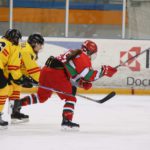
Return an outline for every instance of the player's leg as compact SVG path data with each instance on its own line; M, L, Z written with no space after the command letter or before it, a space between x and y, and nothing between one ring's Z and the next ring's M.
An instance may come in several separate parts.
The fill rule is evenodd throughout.
M42 103L43 103L51 96L52 92L52 91L44 89L40 87L38 87L38 89L37 93L31 94L20 99L19 103L18 101L18 106L15 107L18 107L25 106L33 104ZM45 69L42 69L40 76L39 83L40 85L48 87L46 86L48 86L49 78L50 78L52 77L48 76L48 74Z
M47 90L40 88L38 88L38 92L37 93L33 93L22 98L18 101L17 102L19 103L15 103L15 107L18 109L19 109L23 106L26 106L39 103L43 103L48 100L49 96L50 97L52 93L52 91Z
M78 129L80 127L79 124L72 122L73 117L74 113L75 106L76 102L76 96L75 98L76 90L77 90L76 87L72 86L71 82L64 76L65 77L60 79L62 80L59 82L59 90L63 90L61 91L68 93L75 95L74 96L70 96L62 94L60 94L58 93L59 96L62 100L65 99L65 103L63 107L62 118L63 118L62 121L61 125L63 129Z
M2 112L6 101L8 96L7 92L8 93L7 91L9 90L9 86L8 85L4 86L6 87L0 88L0 129L4 129L8 127L8 122L3 120L2 116Z
M20 96L21 86L14 84L12 85L10 85L12 89L12 92L10 96L9 95L10 108L11 112L10 110L11 116L11 123L13 124L27 122L29 121L29 116L24 114L20 112L21 108L22 107L16 107L20 104L19 100L20 102Z
M76 98L74 97L64 95L60 94L58 94L61 99L65 99L65 103L63 107L62 118L63 118L62 120L61 127L62 125L63 129L72 128L78 128L80 127L79 124L72 122L73 119L75 106L76 102Z

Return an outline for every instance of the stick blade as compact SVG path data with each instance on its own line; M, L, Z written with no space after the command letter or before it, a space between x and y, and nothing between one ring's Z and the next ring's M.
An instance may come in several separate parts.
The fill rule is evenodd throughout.
M97 101L97 103L101 103L101 104L107 101L116 95L116 94L113 90L112 92L107 95L107 96L102 99Z

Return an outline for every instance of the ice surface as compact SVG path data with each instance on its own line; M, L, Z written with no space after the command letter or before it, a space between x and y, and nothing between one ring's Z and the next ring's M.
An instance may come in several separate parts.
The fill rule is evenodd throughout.
M64 103L55 95L51 96L53 97L43 104L39 104L26 107L22 108L22 112L30 115L30 122L28 123L16 125L10 125L7 130L0 130L0 150L66 150L150 150L150 96L116 96L103 104L99 104L83 99L79 98L76 106L74 120L72 121L79 123L81 127L79 132L64 132L60 130L62 108ZM97 99L101 98L105 95L85 95ZM7 107L5 107L5 114L4 119L9 119L7 113Z

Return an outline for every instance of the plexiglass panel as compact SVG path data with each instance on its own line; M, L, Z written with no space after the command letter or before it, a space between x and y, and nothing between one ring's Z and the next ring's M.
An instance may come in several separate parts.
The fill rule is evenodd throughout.
M43 36L55 36L64 37L65 29L65 1L61 0L15 0L14 3L14 24L13 24L15 28L19 28L22 31L23 35L28 35L34 32L39 32L43 34Z
M9 30L9 4L7 0L0 0L0 35L3 35L8 28Z
M121 0L74 0L70 0L70 11L69 20L70 24L69 25L69 36L72 37L84 37L103 38L121 38L122 32L122 9L123 1Z

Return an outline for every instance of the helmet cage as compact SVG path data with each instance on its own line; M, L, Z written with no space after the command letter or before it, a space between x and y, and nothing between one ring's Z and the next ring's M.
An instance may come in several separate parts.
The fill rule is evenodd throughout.
M97 47L96 43L92 42L94 41L86 40L82 45L82 50L87 53L87 55L91 56L93 54L97 52Z

